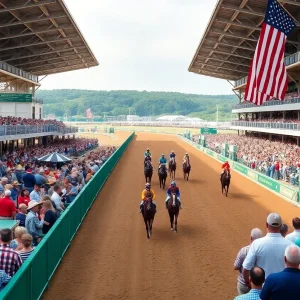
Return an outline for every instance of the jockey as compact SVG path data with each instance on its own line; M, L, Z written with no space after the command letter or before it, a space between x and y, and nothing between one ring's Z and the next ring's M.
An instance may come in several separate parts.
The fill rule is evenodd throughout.
M228 161L225 161L222 165L222 169L221 178L222 176L225 172L225 170L227 170L230 177L230 166Z
M160 169L161 165L164 165L162 164L166 165L167 163L167 161L164 155L165 154L161 154L161 159L160 157L159 162L158 169Z
M190 158L188 154L187 152L183 158L183 166L185 162L186 163L188 161L190 165Z
M169 199L170 201L171 193L175 193L180 206L180 209L182 209L180 197L180 191L178 187L176 186L176 182L174 181L173 180L170 186L167 191L167 197L165 203L167 209L168 203Z
M152 202L153 205L156 210L156 204L153 200L155 200L156 196L154 192L151 188L151 184L150 183L146 183L145 185L145 189L142 191L142 195L141 196L142 200L140 204L140 212L142 212L142 210L144 203L146 200L148 195L150 194L152 198Z
M150 161L152 157L152 155L149 148L147 148L146 152L144 154L144 158L150 157Z
M174 151L175 150L172 150L169 156L170 160L173 159L174 159L175 162L175 160L176 155Z

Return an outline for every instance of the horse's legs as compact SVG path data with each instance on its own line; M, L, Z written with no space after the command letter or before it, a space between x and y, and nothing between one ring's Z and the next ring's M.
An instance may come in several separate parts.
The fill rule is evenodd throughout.
M174 215L175 214L169 213L170 219L171 231L173 231L174 216Z
M148 221L144 219L145 224L146 228L147 236L148 240L150 238L149 234Z
M179 213L175 214L175 228L174 232L177 233L177 224L178 214Z

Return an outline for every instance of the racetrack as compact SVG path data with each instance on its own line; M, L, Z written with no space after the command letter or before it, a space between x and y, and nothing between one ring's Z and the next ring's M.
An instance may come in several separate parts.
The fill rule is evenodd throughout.
M139 299L147 300L190 299L232 299L236 294L236 273L233 269L233 262L240 247L248 243L250 230L255 227L265 230L265 222L267 214L272 211L279 212L290 227L292 218L298 214L300 210L263 188L234 172L228 198L222 197L219 179L220 164L174 136L143 133L138 133L108 180L88 214L57 272L50 283L49 289L42 298L49 300L58 299ZM186 150L190 153L192 169L189 183L183 181L181 173L177 173L177 183L181 189L183 208L180 212L177 235L170 231L168 214L164 208L165 192L159 190L157 175L154 174L153 187L157 196L158 212L155 219L152 238L148 241L142 217L138 212L141 192L144 186L142 162L144 152L147 147L151 148L155 165L161 153L168 153L173 149L177 152L178 167Z

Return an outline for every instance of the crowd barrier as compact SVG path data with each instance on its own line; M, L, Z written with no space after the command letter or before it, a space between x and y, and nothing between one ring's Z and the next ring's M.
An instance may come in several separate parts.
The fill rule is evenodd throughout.
M88 211L110 174L132 140L134 136L134 131L115 153L104 163L102 167L82 190L75 199L66 209L31 255L13 277L9 283L0 293L0 300L16 300L14 299L31 300L40 299L49 282L65 253Z
M281 182L266 176L239 163L231 160L224 156L220 154L202 146L180 135L177 136L181 139L188 143L202 152L221 162L229 161L229 162L232 167L232 169L240 173L258 183L270 190L282 196L288 200L293 202L299 204L299 191L290 186L287 185Z

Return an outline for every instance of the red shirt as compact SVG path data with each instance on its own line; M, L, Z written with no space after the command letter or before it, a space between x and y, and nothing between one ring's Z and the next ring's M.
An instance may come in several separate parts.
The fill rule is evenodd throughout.
M11 197L5 197L1 199L0 200L0 217L12 217L12 213L17 211L14 203L10 198Z
M228 169L229 171L230 167L229 163L225 163L222 165L222 169L226 168L227 169Z
M22 197L24 196L19 196L18 199L18 205L22 204L22 203L26 205L27 206L29 205L27 204L31 201L30 200L29 196L26 196Z

